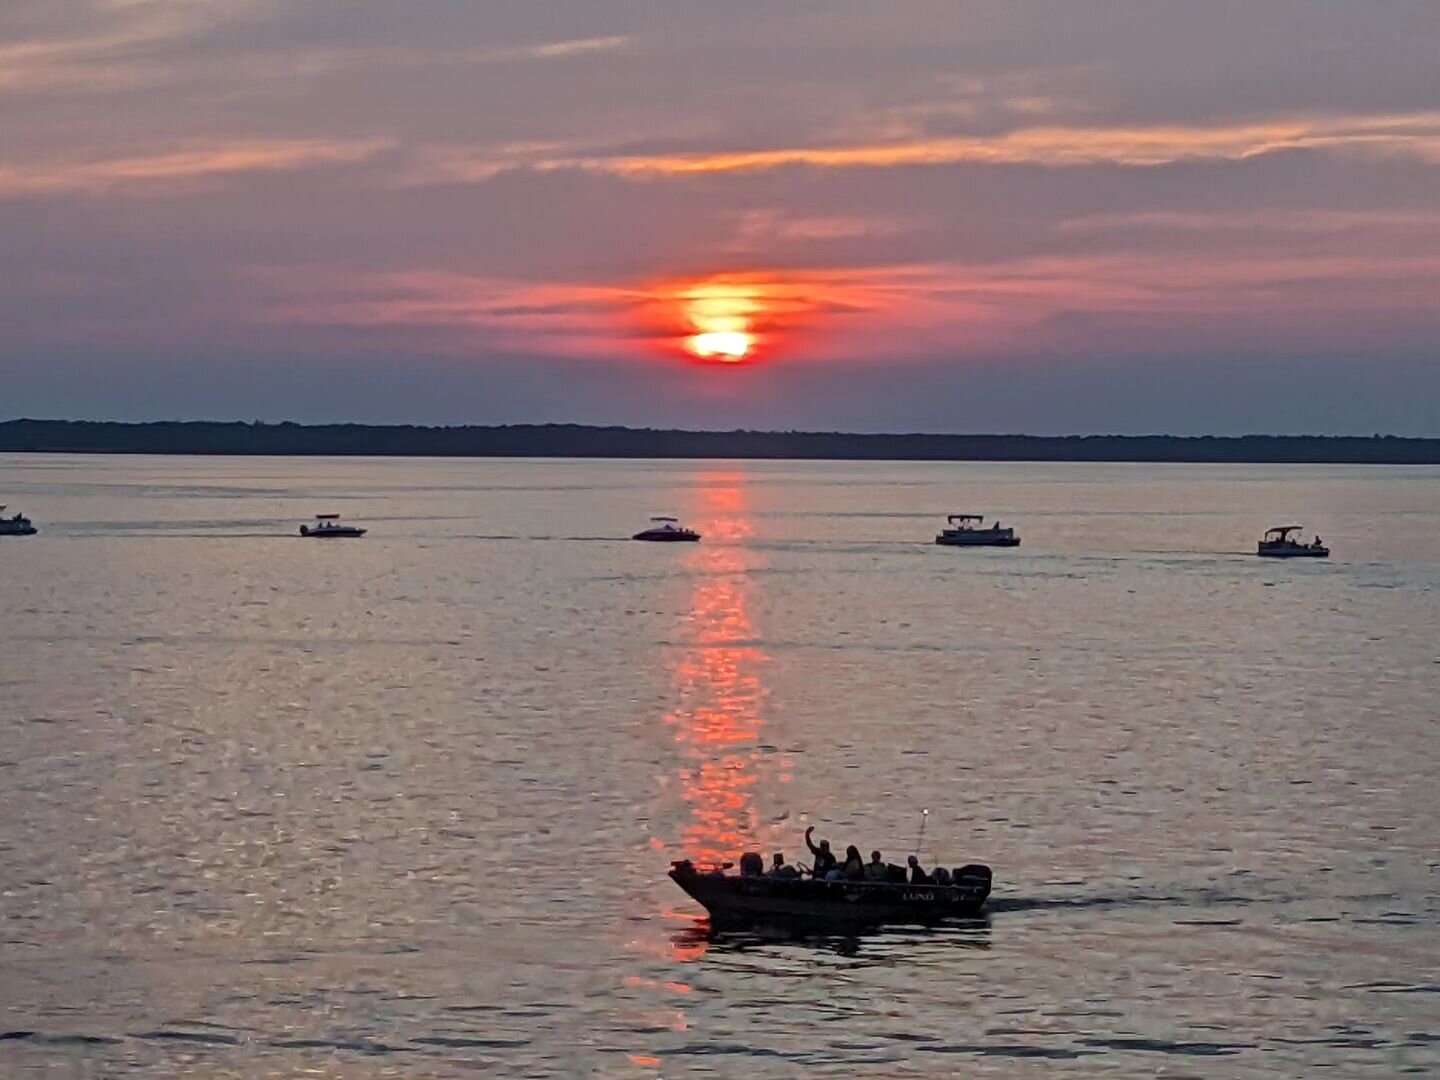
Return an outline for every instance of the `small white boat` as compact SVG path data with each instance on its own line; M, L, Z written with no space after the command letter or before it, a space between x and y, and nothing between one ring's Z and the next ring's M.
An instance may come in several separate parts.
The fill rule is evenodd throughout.
M10 517L4 517L3 513L6 507L0 504L0 536L26 536L36 534L38 531L29 518L17 513Z
M1258 556L1276 558L1329 558L1330 552L1318 535L1308 544L1291 535L1300 533L1301 525L1288 525L1269 529L1259 542L1257 552Z
M950 514L947 520L949 526L936 536L935 543L940 545L965 547L974 546L1009 547L1019 546L1021 540L1015 536L1014 529L1002 527L999 521L985 527L983 515L967 514Z
M633 535L632 540L658 542L698 542L701 538L701 534L680 525L675 517L651 517L652 526Z
M339 524L339 514L317 514L315 526L302 524L299 530L300 536L316 538L334 538L359 537L365 535L366 529L351 525Z

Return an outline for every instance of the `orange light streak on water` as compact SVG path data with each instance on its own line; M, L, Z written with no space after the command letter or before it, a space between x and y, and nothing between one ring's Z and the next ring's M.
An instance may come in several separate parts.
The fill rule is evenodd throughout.
M756 631L748 610L751 583L743 541L754 532L746 508L741 474L703 474L696 479L700 498L699 523L705 538L689 556L689 568L697 575L686 632L687 644L674 669L679 702L666 719L685 760L678 777L691 814L680 843L685 855L698 863L735 861L743 850L756 847L763 829L755 802L766 690L760 674L768 658L755 642Z

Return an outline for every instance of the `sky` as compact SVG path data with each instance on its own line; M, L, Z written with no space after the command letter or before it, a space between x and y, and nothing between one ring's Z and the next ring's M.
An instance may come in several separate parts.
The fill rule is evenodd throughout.
M1253 432L1440 435L1440 4L1433 0L890 0L405 0L4 0L0 15L0 418L218 419L434 423L581 422L666 427L978 432L1231 434Z

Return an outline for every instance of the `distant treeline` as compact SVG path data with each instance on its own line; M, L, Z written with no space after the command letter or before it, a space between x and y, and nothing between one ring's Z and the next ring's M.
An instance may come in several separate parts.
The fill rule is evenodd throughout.
M533 425L438 427L222 422L117 423L20 419L0 423L0 452L138 453L145 454L443 456L913 460L1440 464L1440 439L1254 435L1235 437L974 435L662 430L572 425Z

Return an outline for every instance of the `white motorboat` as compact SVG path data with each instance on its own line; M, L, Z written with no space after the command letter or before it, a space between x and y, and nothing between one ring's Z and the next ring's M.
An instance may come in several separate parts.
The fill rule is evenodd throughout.
M1258 556L1274 558L1328 558L1331 552L1323 543L1318 535L1309 543L1302 542L1298 537L1302 525L1288 525L1269 529L1259 542L1257 552Z
M1012 547L1020 545L1020 540L1015 534L1013 528L1002 527L998 519L993 525L985 526L983 515L967 514L950 514L947 520L949 526L936 536L935 543L940 545L968 547L973 546Z

